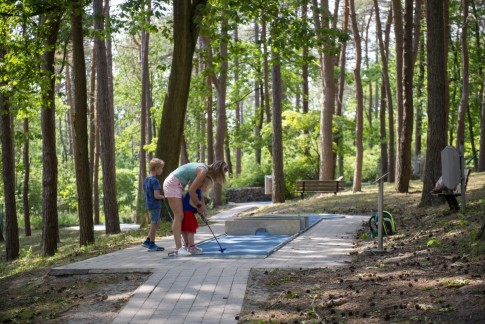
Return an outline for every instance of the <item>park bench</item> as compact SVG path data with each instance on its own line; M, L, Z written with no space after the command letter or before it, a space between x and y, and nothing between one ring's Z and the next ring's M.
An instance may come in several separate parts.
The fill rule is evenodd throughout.
M445 187L440 190L436 191L434 190L432 191L432 195L445 198L445 199L448 204L450 208L450 210L453 210L458 211L460 208L456 197L461 196L462 192L461 191L461 184L460 184L454 189L450 189ZM466 174L465 183L465 193L471 170L469 169L465 169L465 176Z
M342 177L337 178L339 179L333 180L296 180L296 187L295 191L301 194L301 198L303 199L304 193L311 192L332 193L336 194L344 190L345 182Z

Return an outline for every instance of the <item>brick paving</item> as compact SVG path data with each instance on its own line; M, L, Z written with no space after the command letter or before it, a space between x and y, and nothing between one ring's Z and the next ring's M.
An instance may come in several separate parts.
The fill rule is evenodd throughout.
M349 252L352 248L352 236L368 217L364 216L345 216L345 218L325 219L291 241L265 259L190 257L168 258L166 252L174 249L173 236L157 238L157 244L166 248L165 252L148 253L142 246L136 246L68 265L52 269L52 274L87 273L137 272L143 271L152 273L144 284L139 287L112 323L237 323L236 317L241 310L250 268L309 268L335 266L342 266L350 260ZM254 204L240 204L210 219L216 223L210 225L216 235L224 233L224 221L244 210L254 207ZM206 226L200 227L196 235L196 241L201 241L213 237Z

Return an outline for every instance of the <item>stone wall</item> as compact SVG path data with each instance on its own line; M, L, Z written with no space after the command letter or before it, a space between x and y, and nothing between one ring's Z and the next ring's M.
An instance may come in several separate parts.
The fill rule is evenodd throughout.
M264 187L243 187L241 188L227 188L225 191L227 202L233 202L238 203L242 202L265 201L271 201L271 195L264 195Z

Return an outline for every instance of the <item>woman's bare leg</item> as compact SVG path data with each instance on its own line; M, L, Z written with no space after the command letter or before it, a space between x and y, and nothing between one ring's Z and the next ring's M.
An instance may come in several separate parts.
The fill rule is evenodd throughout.
M184 216L183 211L182 198L167 197L168 202L171 209L173 213L174 218L172 226L172 231L174 236L175 246L176 251L182 247L181 240L181 229L182 223Z

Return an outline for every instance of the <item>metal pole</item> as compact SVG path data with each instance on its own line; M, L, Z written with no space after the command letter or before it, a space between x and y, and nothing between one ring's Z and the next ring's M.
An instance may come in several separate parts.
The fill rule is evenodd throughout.
M466 192L465 184L466 180L465 169L464 150L464 146L463 143L461 143L459 148L460 156L461 177L461 211L464 215L465 211L466 199L466 195L465 190Z
M378 250L382 251L383 249L383 238L382 234L383 218L383 178L381 178L378 183L379 187L378 202Z

